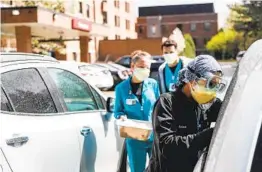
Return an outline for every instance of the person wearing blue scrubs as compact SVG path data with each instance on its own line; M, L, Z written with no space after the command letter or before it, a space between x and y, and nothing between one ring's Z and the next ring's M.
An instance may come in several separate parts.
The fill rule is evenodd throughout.
M114 114L116 119L123 119L121 120L130 119L134 119L138 120L151 121L151 116L153 109L154 104L160 95L158 84L156 80L149 78L150 70L150 56L148 53L139 51L132 58L132 63L131 67L133 71L133 75L128 79L122 82L116 87L115 92L115 107ZM153 137L147 141L141 141L129 138L126 138L126 142L127 152L131 172L142 172L145 170L147 154L150 158L152 149L152 143Z
M163 52L163 56L166 62L162 64L159 68L159 81L161 94L168 92L174 92L176 88L176 84L178 80L178 76L179 72L186 64L186 59L188 62L188 58L184 57L180 57L179 54L180 53L178 49L177 48L177 44L174 40L170 39L166 39L161 46Z

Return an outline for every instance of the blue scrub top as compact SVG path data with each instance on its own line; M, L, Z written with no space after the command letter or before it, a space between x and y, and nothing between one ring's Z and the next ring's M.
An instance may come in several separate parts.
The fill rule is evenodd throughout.
M165 70L165 81L166 87L168 91L173 91L171 90L170 89L170 85L172 84L176 84L178 80L179 71L182 69L182 60L180 59L178 64L177 64L176 68L174 72L173 73L168 65L167 63L164 70Z
M159 97L160 96L159 87L157 81L153 79L149 78L146 79L143 84L142 95L142 102L140 103L137 97L132 92L130 81L131 81L131 76L130 78L122 82L118 85L117 86L115 90L115 104L114 115L116 119L119 119L121 115L126 115L128 119L134 119L138 120L151 121L151 116L155 102Z

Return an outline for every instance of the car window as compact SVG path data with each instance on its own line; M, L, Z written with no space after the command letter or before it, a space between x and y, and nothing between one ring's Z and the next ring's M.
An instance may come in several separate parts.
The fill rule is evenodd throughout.
M37 70L32 68L30 69L24 69L7 72L1 75L1 81L4 87L6 92L10 98L14 107L13 107L16 112L29 113L56 113L57 111L55 105L47 88L45 84Z
M12 111L12 109L10 103L7 98L5 93L4 93L2 89L1 90L1 111Z
M104 97L103 99L95 89L91 87L91 89L95 98L96 101L99 109L105 109L106 101L105 103Z
M262 126L261 124L259 136L257 142L255 151L252 164L251 171L252 172L261 172L262 166Z
M125 65L130 65L131 61L130 57L123 57L119 62L120 64Z
M97 106L90 88L86 82L76 75L68 71L63 70L61 69L49 68L48 71L55 83L58 88L63 96L64 101L67 107L68 111L73 112L78 111L97 110L98 108Z

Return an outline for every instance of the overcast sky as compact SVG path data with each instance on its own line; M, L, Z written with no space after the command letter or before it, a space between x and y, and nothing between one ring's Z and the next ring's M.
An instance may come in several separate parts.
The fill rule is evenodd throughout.
M218 19L219 27L223 27L229 14L229 10L227 6L229 4L235 3L237 2L241 2L241 0L135 0L136 4L139 7L146 6L150 6L167 5L186 4L198 3L202 3L213 2L214 4L216 13L218 13Z

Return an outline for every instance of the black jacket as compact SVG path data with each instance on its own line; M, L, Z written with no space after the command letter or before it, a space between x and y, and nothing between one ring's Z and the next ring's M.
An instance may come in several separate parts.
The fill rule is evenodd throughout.
M209 145L212 135L213 129L209 128L211 122L216 121L222 102L217 98L209 108L200 107L193 99L190 99L179 89L174 92L161 95L156 104L152 117L154 137L153 148L148 168L145 170L148 172L192 172L197 161L199 152Z

